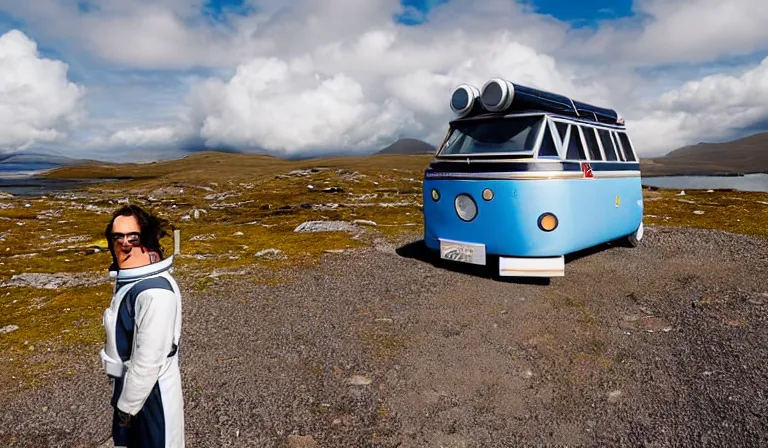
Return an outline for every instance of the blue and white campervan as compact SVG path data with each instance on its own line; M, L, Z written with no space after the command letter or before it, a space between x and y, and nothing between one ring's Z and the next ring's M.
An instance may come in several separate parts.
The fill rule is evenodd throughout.
M547 277L564 276L564 255L619 239L635 247L643 236L643 201L639 163L622 119L616 111L587 104L563 96L493 78L480 89L466 84L455 88L451 98L451 108L457 116L450 124L448 134L425 172L423 185L424 239L429 248L440 251L441 258L461 262L484 265L497 258L499 276Z

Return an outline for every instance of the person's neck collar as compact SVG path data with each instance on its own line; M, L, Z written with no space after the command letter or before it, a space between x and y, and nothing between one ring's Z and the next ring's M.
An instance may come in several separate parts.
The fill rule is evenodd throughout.
M173 254L167 258L154 263L138 267L124 269L120 269L116 271L110 271L110 277L116 278L119 281L134 280L151 275L155 275L171 269L173 262Z

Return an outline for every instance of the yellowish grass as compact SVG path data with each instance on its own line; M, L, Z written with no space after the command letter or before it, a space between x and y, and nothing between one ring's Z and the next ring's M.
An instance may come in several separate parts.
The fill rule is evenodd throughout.
M279 269L288 266L302 266L314 264L326 250L362 247L374 237L391 237L403 232L421 232L423 228L421 178L431 156L383 156L286 161L264 156L211 153L198 153L177 161L125 165L103 164L64 168L47 173L48 178L121 178L125 180L86 187L74 198L19 198L0 200L6 207L0 209L0 282L25 272L86 272L104 275L111 260L103 233L112 211L127 201L140 204L167 219L181 232L181 255L176 261L177 272L193 281L188 286L201 289L215 284L212 273L224 276L246 271L253 281L271 284L284 281ZM77 344L97 345L103 336L100 315L109 302L110 284L54 291L28 288L0 288L0 326L19 325L17 331L0 335L0 366L17 366L16 372L29 372L24 364L39 347L77 348ZM644 191L646 223L711 228L768 237L768 193L688 191L688 195L679 198L671 191ZM378 226L360 226L361 238L349 232L297 233L293 229L308 220L373 220ZM402 347L403 341L377 327L364 336L366 347L378 356L391 356ZM278 257L256 257L255 253L269 248L281 251ZM174 248L171 235L162 240L167 254ZM290 171L320 168L307 174L286 176ZM55 364L46 367L44 356L37 371L56 368ZM565 302L569 306L580 308L582 304Z
M651 191L645 190L644 195L644 222L649 225L658 224L662 225L692 227L714 229L768 238L768 193L754 192L717 192L707 193L706 190L686 190L686 196L677 196L678 191L667 190Z

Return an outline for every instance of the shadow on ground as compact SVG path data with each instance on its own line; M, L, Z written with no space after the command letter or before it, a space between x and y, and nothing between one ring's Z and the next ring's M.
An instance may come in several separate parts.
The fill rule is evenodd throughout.
M402 257L416 260L430 264L436 268L478 277L490 279L506 283L537 285L550 285L550 278L524 277L507 277L498 275L498 256L488 255L488 261L486 265L473 265L441 259L438 252L427 247L423 238L404 245L396 249L396 253ZM612 248L622 246L615 242L602 244L573 253L565 256L566 272L568 264L575 262L582 258L588 257Z

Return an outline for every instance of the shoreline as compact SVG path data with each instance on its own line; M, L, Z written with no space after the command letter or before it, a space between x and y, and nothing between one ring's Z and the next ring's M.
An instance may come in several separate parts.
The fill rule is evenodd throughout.
M646 178L673 177L744 177L748 175L763 174L768 174L768 171L759 171L737 172L726 172L722 173L712 172L699 172L687 173L657 174L643 175L641 169L641 176Z
M18 197L36 197L79 189L80 187L102 183L109 183L121 180L110 178L52 178L42 177L40 172L15 172L0 174L0 192Z

